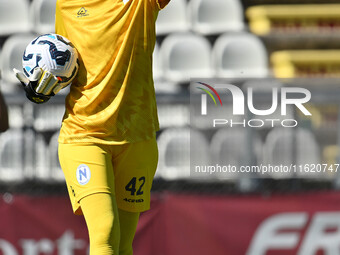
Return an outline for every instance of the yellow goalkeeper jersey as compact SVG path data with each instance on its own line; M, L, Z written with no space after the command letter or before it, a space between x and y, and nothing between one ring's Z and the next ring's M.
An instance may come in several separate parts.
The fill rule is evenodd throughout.
M90 0L86 1L76 0L58 0L56 8L56 33L66 37L72 42L77 49L79 54L80 66L78 74L71 86L69 94L66 98L66 109L59 138L59 143L86 143L119 144L142 141L154 137L156 132L159 128L154 87L152 75L152 55L155 43L155 23L159 10L165 6L170 0Z

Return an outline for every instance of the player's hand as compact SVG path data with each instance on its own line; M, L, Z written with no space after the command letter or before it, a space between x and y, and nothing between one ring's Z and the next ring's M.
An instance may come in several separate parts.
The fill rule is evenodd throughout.
M41 67L36 67L33 72L29 79L24 73L14 68L13 70L17 78L23 86L26 93L27 98L31 101L38 104L47 102L50 98L56 94L62 88L58 84L58 80L53 74L48 71L44 71Z

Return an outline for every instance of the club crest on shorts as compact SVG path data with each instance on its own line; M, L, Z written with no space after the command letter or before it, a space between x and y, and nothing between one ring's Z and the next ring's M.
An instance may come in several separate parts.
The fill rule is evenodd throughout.
M82 164L77 167L76 175L77 179L77 180L80 185L84 185L88 183L91 177L91 174L90 169L87 165L83 164Z

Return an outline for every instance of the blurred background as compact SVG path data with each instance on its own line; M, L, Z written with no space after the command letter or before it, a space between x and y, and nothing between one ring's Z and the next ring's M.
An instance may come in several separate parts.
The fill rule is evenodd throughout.
M172 0L166 8L159 13L157 24L157 41L154 53L154 78L161 129L157 135L160 158L153 186L151 210L142 214L134 245L136 255L212 254L249 255L297 254L302 255L340 254L340 169L329 171L319 176L270 174L260 179L255 175L244 178L234 175L227 179L218 175L198 179L190 177L190 139L203 152L205 163L214 160L239 166L246 163L251 165L268 164L339 164L339 124L340 68L340 0ZM57 140L63 114L66 89L43 105L34 105L26 99L12 71L13 66L21 70L22 54L27 44L39 34L54 32L55 0L0 0L0 88L8 107L10 129L0 135L0 255L87 254L88 240L83 218L73 216L57 154ZM287 84L310 89L312 98L306 107L313 115L308 118L298 112L289 111L288 116L299 120L299 126L290 130L265 126L251 131L247 128L213 129L203 125L192 126L190 122L190 78L227 78L242 89L256 85L265 96L273 87ZM266 99L258 103L265 105Z

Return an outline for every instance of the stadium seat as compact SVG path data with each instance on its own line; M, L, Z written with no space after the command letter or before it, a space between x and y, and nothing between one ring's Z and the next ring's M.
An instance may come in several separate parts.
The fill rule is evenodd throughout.
M23 156L24 162L24 175L25 179L33 179L35 176L34 166L35 154L35 147L34 149L35 141L35 134L34 130L29 128L24 131L24 144L23 142L24 148L23 146L24 152Z
M58 143L59 131L58 131L54 133L49 142L48 148L50 157L50 162L51 176L50 174L51 180L59 182L64 182L65 180L64 175L59 162L58 153Z
M208 144L204 136L197 131L186 128L169 128L162 132L158 138L159 158L158 168L155 178L163 178L166 180L173 180L188 179L190 176L190 162L198 162L203 165L207 164L209 162L208 149ZM197 148L195 149L190 152L190 148ZM190 139L193 144L190 147Z
M46 105L43 107L36 106L34 109L34 126L35 130L40 131L53 131L60 128L63 116L64 116L65 111L65 107L63 104L59 104L53 103L55 104Z
M192 34L172 34L165 38L160 48L160 56L164 72L165 78L171 81L181 83L188 83L191 78L208 78L212 77L211 62L211 47L209 41L205 38L201 36Z
M302 128L290 129L292 128L275 128L268 134L265 141L263 157L263 161L265 165L280 166L280 165L289 167L291 164L304 166L305 165L309 166L312 164L320 164L321 162L320 158L321 154L320 149L314 136L309 130ZM319 177L323 174L302 172L297 171L296 174L292 171L288 173L284 173L280 172L269 174L275 178L301 177L312 178Z
M191 29L195 32L205 35L211 35L220 34L225 32L238 31L243 30L245 26L243 20L243 11L242 6L239 0L190 0L188 6L188 11L191 23Z
M156 93L168 93L173 94L171 93L176 93L180 90L180 86L179 86L175 83L168 81L164 78L164 73L161 60L160 58L159 47L157 43L156 42L155 47L153 54L153 76L155 89Z
M256 132L250 129L226 128L217 131L213 136L211 140L210 147L210 153L213 165L217 164L221 166L227 166L236 167L236 170L240 170L240 166L254 165L257 164L262 156L262 143ZM240 173L221 172L223 173L216 173L216 176L221 179L234 179L240 177ZM253 177L251 173L246 173L249 178Z
M40 180L49 181L51 180L51 169L49 164L50 160L48 146L44 136L43 135L39 133L35 135L35 160L34 164L35 170L35 178Z
M253 78L266 77L269 75L268 68L268 58L266 49L260 39L253 35L248 33L237 33L233 34L227 33L218 37L213 47L212 54L213 64L215 68L217 77L222 78Z
M153 54L153 76L154 80L157 80L161 79L163 72L161 63L159 53L159 47L157 43L156 42Z
M160 126L163 128L175 127L179 127L184 126L189 124L190 115L189 110L189 105L171 103L173 104L168 104L162 103L164 104L158 104L158 113Z
M2 89L4 92L8 92L15 91L18 87L13 84L19 84L19 83L14 74L12 69L15 67L19 70L22 70L22 58L24 51L26 47L35 37L34 35L30 34L17 34L19 35L14 35L8 38L4 43L2 50L0 61L0 69L2 69L3 86Z
M24 113L22 105L16 105L12 104L8 106L8 112L9 124L10 128L23 128L25 123L24 117Z
M56 0L33 0L30 7L30 20L32 24L32 27L33 31L39 34L53 33L55 30L55 18Z
M25 160L24 157L24 136L22 130L16 129L12 129L0 135L0 181L23 181L25 177L24 174L24 164Z
M156 27L156 33L158 36L162 35L166 35L171 33L188 31L189 28L186 15L186 9L187 7L186 0L174 0L176 1L171 1L166 8L160 11L157 18Z
M28 13L29 7L29 0L0 0L0 36L6 36L17 33L29 32L30 28Z
M180 93L181 87L176 83L168 81L164 79L159 79L161 80L155 80L154 82L155 92L159 94L173 94Z

